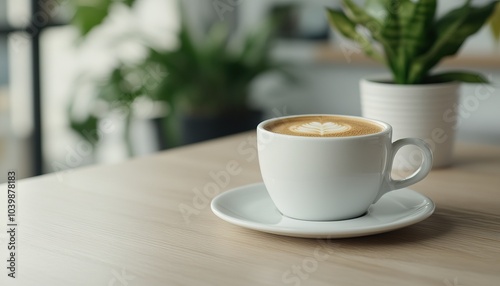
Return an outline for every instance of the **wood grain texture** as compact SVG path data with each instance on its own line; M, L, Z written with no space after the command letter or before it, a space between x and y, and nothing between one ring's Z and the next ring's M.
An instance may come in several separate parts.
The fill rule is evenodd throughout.
M334 240L301 239L267 234L231 225L217 218L210 210L209 200L196 200L196 193L209 189L211 195L242 185L261 181L256 155L255 134L251 132L176 149L114 165L94 166L60 174L52 174L18 181L19 196L18 211L19 230L18 277L14 280L8 278L3 264L0 279L0 285L268 285L437 285L441 286L500 285L500 147L467 145L460 145L456 152L456 162L452 168L433 170L427 178L412 188L430 197L437 205L436 213L426 220L410 227L374 236ZM6 186L1 184L0 211L0 260L4 263L7 256L5 231L6 219ZM228 169L228 164L238 172L218 185L213 175ZM187 206L197 211L186 219L178 208ZM219 191L213 186L224 185Z

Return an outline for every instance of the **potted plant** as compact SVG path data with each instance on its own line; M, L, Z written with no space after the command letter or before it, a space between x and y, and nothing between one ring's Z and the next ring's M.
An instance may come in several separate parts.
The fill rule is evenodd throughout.
M153 45L148 45L140 35L135 36L147 48L146 57L133 63L121 62L110 71L107 77L94 82L98 90L86 116L74 116L74 106L79 105L77 97L72 100L69 109L72 129L84 137L87 130L96 130L102 117L113 112L118 113L125 119L125 134L129 154L133 153L130 144L130 124L136 101L147 99L166 107L165 117L154 119L155 127L160 130L159 143L161 149L213 138L255 128L262 118L262 112L252 107L249 101L251 83L259 76L274 69L283 71L282 66L274 63L270 56L273 32L279 21L279 17L266 20L253 32L237 37L232 37L227 26L222 23L215 23L202 38L195 38L188 26L186 14L180 2L181 23L177 38L177 46L168 50L161 50ZM84 13L88 7L77 7L75 22L83 36L102 23L109 9L109 2L96 17L91 13ZM135 1L126 1L131 8Z
M434 152L434 167L443 167L451 164L455 125L458 114L456 110L460 83L487 83L485 76L469 71L450 71L438 73L433 72L433 68L445 57L455 55L468 37L478 31L488 19L494 10L497 0L480 7L472 6L470 0L466 1L462 6L446 13L440 17L436 17L437 0L385 0L375 1L378 5L377 13L360 6L350 0L342 0L342 9L328 9L328 17L332 26L345 37L358 43L367 56L386 65L392 73L392 78L372 78L362 79L360 85L362 110L363 116L386 121L392 125L395 139L406 137L419 137L428 142ZM420 157L412 149L401 153L396 163L396 167L402 169L410 168Z
M198 41L192 37L186 21L182 20L181 26L178 36L179 45L176 49L163 51L151 49L145 64L154 65L165 71L167 75L151 94L152 99L168 103L170 110L166 126L172 139L176 137L171 132L177 130L181 143L190 143L252 129L261 121L262 112L253 108L249 104L250 87L253 80L266 72L280 68L270 57L271 40L277 19L270 19L262 24L254 33L250 33L242 38L231 41L228 27L220 23L213 25L205 36Z

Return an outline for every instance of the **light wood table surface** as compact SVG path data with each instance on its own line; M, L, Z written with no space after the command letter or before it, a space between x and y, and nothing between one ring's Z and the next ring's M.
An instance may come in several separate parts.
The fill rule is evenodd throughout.
M255 132L249 132L221 139L193 145L131 160L120 164L95 166L18 181L17 278L7 278L6 185L1 185L0 209L2 229L0 236L1 285L126 285L364 285L418 285L461 286L500 285L500 146L479 146L460 144L456 151L456 162L452 168L433 170L427 178L411 188L430 197L437 205L436 212L429 218L415 225L387 233L364 237L333 240L302 239L268 234L235 226L219 219L211 212L208 199L204 200L195 195L215 181L213 174L230 168L238 171L220 191L247 184L261 181L256 155ZM192 215L183 216L179 208L190 208Z

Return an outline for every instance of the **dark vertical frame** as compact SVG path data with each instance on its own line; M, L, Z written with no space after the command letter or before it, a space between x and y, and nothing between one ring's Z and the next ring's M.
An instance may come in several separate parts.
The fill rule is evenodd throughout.
M36 16L42 15L44 13L42 5L43 2L39 0L30 0L31 8L30 10L31 16L28 27L12 27L7 24L0 24L0 35L9 35L10 33L21 32L26 32L31 41L32 94L33 102L32 110L33 118L32 150L33 174L35 175L39 175L43 174L44 168L43 143L43 130L41 80L40 70L41 66L40 55L40 36L44 29L49 27L65 25L67 23L56 23L44 21L37 21Z
M42 133L43 135L42 114L41 90L40 69L40 34L46 26L42 24L31 30L31 56L32 78L33 114L33 151L33 171L34 175L39 175L43 173L43 166L44 162L43 151L43 140ZM34 17L41 11L40 0L31 0L31 16L32 18L30 22L34 26L35 21Z

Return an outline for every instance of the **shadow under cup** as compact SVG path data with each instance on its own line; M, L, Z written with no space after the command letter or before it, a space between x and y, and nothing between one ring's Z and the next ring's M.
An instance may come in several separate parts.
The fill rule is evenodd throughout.
M304 220L326 221L350 219L361 216L386 192L412 184L422 179L430 170L427 163L417 172L418 178L414 178L415 174L409 180L393 181L390 177L393 155L400 147L410 144L422 144L416 139L402 139L407 141L393 145L391 138L392 130L391 126L383 122L350 116L316 115L301 115L284 117L267 120L259 124L257 128L258 151L259 163L264 183L271 198L278 210L284 215L292 218ZM324 136L327 132L335 132L342 129L342 124L348 122L361 122L362 126L375 127L373 133L361 134L328 134ZM283 131L275 128L284 122L289 126L288 130ZM429 159L430 149L423 151ZM293 134L296 130L306 133ZM326 122L338 124L338 128ZM309 132L320 132L320 136ZM430 160L432 164L432 154Z

